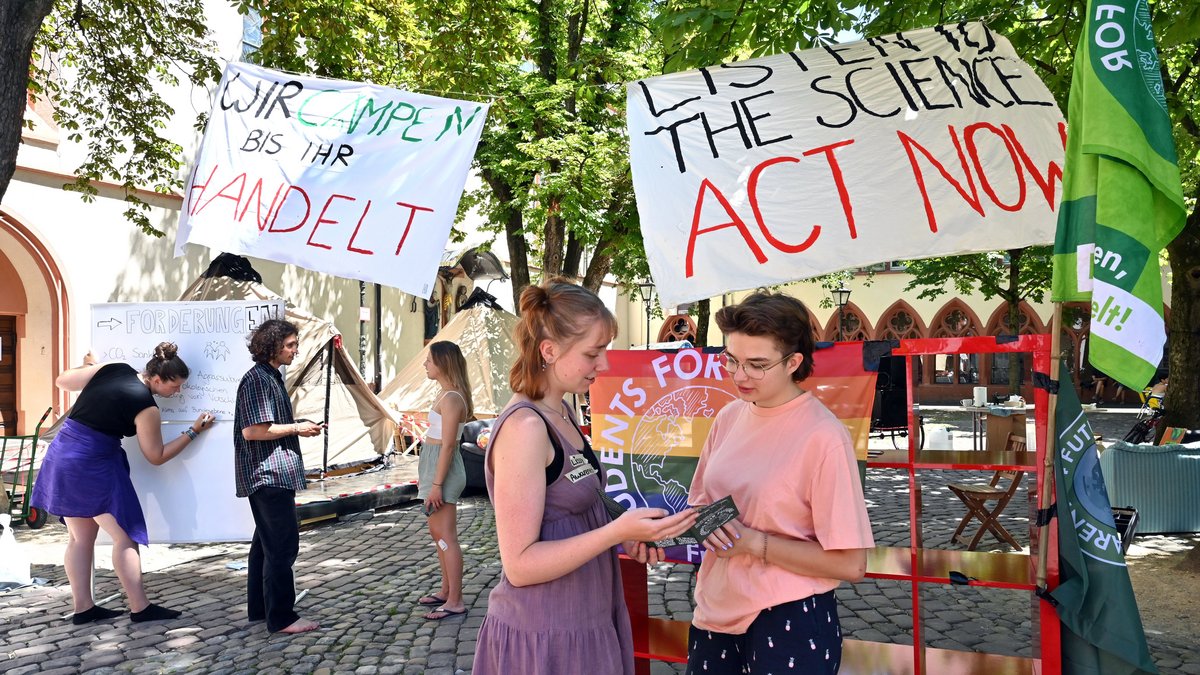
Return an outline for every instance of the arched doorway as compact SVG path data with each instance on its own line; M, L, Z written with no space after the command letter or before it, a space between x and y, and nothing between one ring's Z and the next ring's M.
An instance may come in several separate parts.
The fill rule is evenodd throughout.
M926 333L926 329L921 320L920 314L916 311L904 300L898 300L884 312L875 330L878 339L883 340L893 339L897 340L922 338Z
M0 399L11 399L9 411L4 413L4 434L30 434L47 405L53 407L56 414L61 414L69 403L67 392L58 390L54 385L55 377L67 366L69 343L69 303L65 282L59 266L45 244L10 212L0 210L0 285L4 290L0 297L0 338L3 342L0 369Z

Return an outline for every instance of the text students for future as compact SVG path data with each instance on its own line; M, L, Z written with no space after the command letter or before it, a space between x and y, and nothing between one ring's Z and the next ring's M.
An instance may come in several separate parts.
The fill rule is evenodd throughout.
M136 435L139 448L150 464L160 465L181 454L216 418L205 411L175 439L163 442L160 411L154 398L176 396L190 373L173 343L162 342L140 375L125 363L97 364L89 352L82 366L61 373L55 383L62 389L81 392L59 431L50 444L35 483L30 503L64 519L68 532L65 565L74 605L73 623L78 624L113 618L122 612L95 605L92 594L95 539L102 528L113 541L112 563L127 597L131 619L136 622L177 618L182 613L149 603L144 592L138 545L149 544L144 514L130 478L130 467L120 438Z

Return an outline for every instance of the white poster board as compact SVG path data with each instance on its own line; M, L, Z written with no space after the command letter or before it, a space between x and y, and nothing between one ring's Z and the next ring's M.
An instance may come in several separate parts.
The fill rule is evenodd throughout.
M628 84L628 119L633 177L646 253L665 307L739 290L767 286L891 260L914 259L1052 243L1055 231L1065 144L1065 121L1050 92L1005 38L976 22L925 29L649 78Z
M262 258L343 277L386 284L420 297L429 297L488 111L488 104L441 98L364 83L302 76L231 61L226 67L187 188L176 243L177 257L187 241L217 250Z
M233 462L233 409L240 377L254 365L246 346L246 336L263 320L284 317L283 301L267 301L122 303L92 305L92 352L101 362L123 361L141 372L160 341L175 341L191 375L178 396L167 399L157 398L164 422L162 429L164 443L175 439L203 410L215 413L218 422L198 436L180 455L161 466L152 466L144 457L134 436L122 442L130 463L132 480L143 509L151 543L182 543L250 540L254 526L247 499L236 498Z

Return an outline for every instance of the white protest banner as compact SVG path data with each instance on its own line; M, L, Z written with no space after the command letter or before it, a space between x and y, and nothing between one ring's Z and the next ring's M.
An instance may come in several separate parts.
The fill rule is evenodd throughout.
M178 257L188 241L218 250L257 257L344 277L385 284L428 298L489 108L486 104L445 99L361 83L294 75L232 62L226 68L187 189L175 248Z
M220 420L232 420L238 385L242 377L254 364L247 347L247 337L261 323L270 319L285 318L285 306L282 300L260 301L201 301L92 304L91 349L100 362L125 362L140 372L153 355L159 342L174 342L178 348L178 355L189 367L190 375L177 396L157 399L162 420L192 423L200 412L211 412Z
M879 262L1021 247L1053 242L1065 141L1065 122L1051 94L1005 39L978 22L926 29L645 79L628 84L628 113L632 170L646 252L665 307L706 298L730 291L781 283Z
M168 398L155 398L163 421L162 436L165 443L174 439L203 412L214 412L217 422L192 441L179 456L160 466L151 465L139 448L137 436L122 441L152 544L227 541L249 541L255 527L247 500L237 498L233 462L233 420L237 390L242 376L255 365L246 346L247 335L265 320L284 317L285 308L283 300L258 301L201 301L92 304L91 309L91 350L101 362L125 362L141 372L160 341L176 342L179 356L191 371L179 394Z

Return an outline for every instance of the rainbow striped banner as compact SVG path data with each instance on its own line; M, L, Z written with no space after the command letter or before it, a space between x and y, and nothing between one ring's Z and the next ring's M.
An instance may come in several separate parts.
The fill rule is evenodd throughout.
M592 445L605 469L606 493L629 508L651 506L676 511L686 507L689 485L714 417L723 406L737 399L732 380L719 365L717 350L686 349L675 352L641 351L608 351L610 369L600 376L590 390ZM815 372L802 386L813 393L845 424L855 444L859 461L865 462L877 373L863 369L862 342L846 342L819 349L814 355ZM667 551L672 560L699 562L701 549L696 545Z

